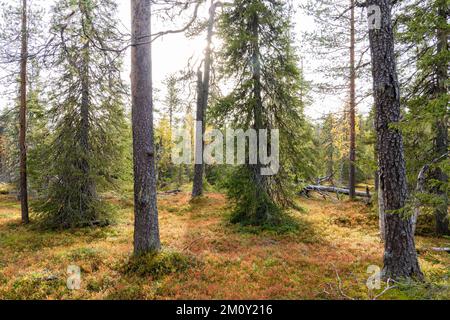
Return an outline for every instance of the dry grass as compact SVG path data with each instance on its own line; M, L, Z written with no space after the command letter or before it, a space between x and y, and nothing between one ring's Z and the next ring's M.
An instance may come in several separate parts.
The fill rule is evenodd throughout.
M365 284L368 277L366 270L369 265L381 265L383 248L378 238L377 221L370 216L368 208L363 204L344 202L299 199L299 204L307 210L303 213L294 212L295 217L299 220L300 228L298 232L279 235L275 233L250 233L226 222L227 202L221 194L211 194L196 203L189 203L189 193L183 193L176 196L162 196L159 203L162 242L167 252L177 252L178 256L195 261L188 269L181 272L168 272L162 276L129 274L122 271L132 253L133 223L132 207L129 202L115 200L114 204L120 207L116 225L101 229L89 229L60 232L43 232L19 225L19 204L6 196L0 197L0 299L342 299L346 296L359 299L369 299L370 294ZM386 299L412 299L435 298L449 299L450 255L429 251L432 246L450 246L450 239L417 238L420 260L428 280L427 285L404 284L380 297ZM68 265L78 265L82 271L82 290L71 291L66 288L67 270ZM341 280L340 286L337 275Z

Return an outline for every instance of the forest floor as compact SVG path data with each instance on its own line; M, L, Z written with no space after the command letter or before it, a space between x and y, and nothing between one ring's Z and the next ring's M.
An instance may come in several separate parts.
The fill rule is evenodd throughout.
M256 229L233 226L226 221L229 210L223 194L211 193L194 204L189 203L189 193L159 197L161 236L165 252L178 252L178 259L186 259L185 268L180 272L177 265L162 266L163 272L147 275L125 272L132 251L133 231L132 203L125 199L110 199L118 209L116 222L109 227L62 231L40 231L32 226L21 226L19 203L9 196L3 195L0 199L0 299L370 299L384 290L386 284L374 293L368 290L366 283L370 275L367 271L370 265L382 266L383 247L379 240L376 218L365 204L332 200L298 198L305 212L292 212L300 225L299 230L280 234L275 231L260 232ZM421 265L427 279L425 284L399 283L396 288L389 290L377 299L450 299L450 254L431 251L432 247L450 247L450 238L417 237L417 244ZM67 285L67 269L69 265L79 266L81 270L81 290L68 290Z

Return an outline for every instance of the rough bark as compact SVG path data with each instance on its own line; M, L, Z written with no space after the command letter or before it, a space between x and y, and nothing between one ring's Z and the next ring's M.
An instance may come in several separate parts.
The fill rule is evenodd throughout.
M206 126L206 120L205 116L209 101L210 85L210 79L212 60L212 48L211 48L214 29L216 6L217 8L217 3L212 3L210 10L210 14L207 33L207 46L205 54L203 77L200 73L198 74L204 78L201 78L201 85L198 90L198 98L199 102L197 108L197 126L201 121L202 129L201 127L202 133L201 141L197 137L197 146L202 148L201 151L202 161L196 161L195 168L192 197L198 197L203 195L203 188L204 164L203 158L204 142L203 136L204 137ZM195 153L199 156L201 152Z
M450 234L449 228L448 209L449 200L446 188L441 187L448 184L448 177L444 171L438 167L431 173L431 178L439 181L441 185L432 189L431 192L441 199L441 203L435 207L436 234L441 236ZM448 151L448 117L446 114L444 117L440 116L436 119L435 130L436 134L434 150L436 156L442 155ZM436 94L441 97L449 93L446 83L448 80L448 64L440 63L437 67L437 83ZM448 31L444 28L437 28L437 54L448 53ZM438 14L441 21L448 21L448 5L446 0L438 0Z
M193 188L192 197L194 198L199 197L203 195L203 187L204 165L203 157L204 145L204 135L205 131L204 112L202 99L203 89L203 75L200 69L197 73L197 105L196 116L197 120L196 125L196 133L195 137L196 141L195 146L196 150L195 155L195 162L194 171Z
M411 219L400 213L405 206L408 194L406 176L406 165L404 156L403 141L401 132L391 126L400 122L400 91L396 67L394 48L394 38L391 14L391 0L370 0L366 2L369 7L373 5L377 6L381 12L381 27L371 29L369 33L372 61L372 68L374 84L374 94L376 110L376 124L378 151L378 160L380 175L380 186L383 192L384 205L386 210L385 218L386 226L386 234L383 277L392 279L411 278L423 279L423 275L419 267ZM373 12L368 11L368 15L372 17Z
M22 5L22 19L21 42L20 92L20 113L19 117L20 127L19 138L20 160L20 193L21 207L22 223L29 224L28 194L27 181L27 154L26 141L27 121L26 117L27 113L27 74L28 52L28 41L27 18L27 0L23 0Z
M351 9L350 26L350 31L351 35L350 46L350 118L350 145L349 168L349 182L350 198L353 199L355 198L356 186L356 170L355 166L356 160L356 83L355 60L355 45L356 41L355 36L355 0L350 0Z
M151 51L151 0L131 0L132 26L132 37L134 42L131 53L132 128L133 126L134 174L135 216L134 245L134 254L139 255L160 250L161 246L159 232L156 181L156 169L154 143L153 120L152 68Z

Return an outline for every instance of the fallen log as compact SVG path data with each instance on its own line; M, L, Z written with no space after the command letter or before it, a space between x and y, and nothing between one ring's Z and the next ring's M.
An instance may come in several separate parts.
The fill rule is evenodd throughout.
M177 189L176 190L172 190L163 192L158 192L158 195L165 195L167 196L172 195L176 195L182 192L181 190Z
M450 254L450 248L432 248L433 251L438 252L446 252Z
M306 193L315 191L316 192L322 192L340 194L346 195L350 195L350 191L349 189L334 187L328 186L310 185L305 188L303 192ZM371 195L369 189L367 189L366 192L356 192L355 196L359 197L371 199Z

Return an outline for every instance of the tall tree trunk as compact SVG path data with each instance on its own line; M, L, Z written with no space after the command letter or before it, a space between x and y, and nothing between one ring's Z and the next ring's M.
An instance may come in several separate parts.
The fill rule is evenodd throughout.
M350 26L351 31L350 56L350 154L349 159L350 163L349 170L349 182L350 198L353 199L355 198L356 188L356 177L355 175L356 171L355 167L356 161L356 83L355 60L355 42L356 44L355 35L355 0L350 0L351 10Z
M81 170L85 179L84 185L82 187L82 193L85 197L85 201L81 209L83 210L82 215L89 207L89 202L93 200L96 196L96 188L94 178L92 180L89 159L90 153L91 153L89 140L90 128L90 77L89 73L90 57L89 49L90 50L89 42L86 40L87 42L83 49L82 56L82 63L80 72L81 86L81 104L80 109L81 119L80 138L80 142L83 154L81 160Z
M132 26L132 36L133 42L131 53L131 69L132 115L134 162L134 179L135 213L134 248L134 254L139 255L160 250L161 246L159 232L159 227L157 203L155 150L154 145L152 76L151 39L151 0L131 0Z
M203 195L203 188L204 164L203 158L204 142L204 136L206 128L206 119L205 115L208 106L210 90L210 79L212 60L212 49L211 47L214 28L216 7L217 7L217 3L213 3L213 0L211 2L211 3L207 34L207 46L205 54L204 69L202 81L198 91L197 122L197 126L201 126L201 128L197 128L197 133L202 132L201 138L196 135L196 155L194 179L192 197L195 198ZM200 157L201 155L201 159L197 159ZM201 77L201 72L199 74Z
M28 51L28 39L27 16L27 0L23 0L22 5L22 11L21 50L21 61L20 84L20 129L19 138L20 160L20 193L21 207L22 221L25 225L29 223L28 195L27 180L27 154L26 141L27 121L26 117L27 113L27 73Z
M446 186L448 182L448 177L442 169L438 167L431 174L432 178L440 182L442 186L435 187L432 191L435 195L441 198L441 204L437 205L435 209L436 229L437 235L446 235L450 234L449 228L448 209L448 205L449 203L447 191L443 186ZM448 116L440 114L436 120L435 129L436 134L435 143L435 154L437 157L448 152ZM437 67L437 94L439 98L448 94L448 89L446 83L448 80L448 63L440 63ZM437 28L437 54L441 55L448 52L448 31L444 28ZM447 21L448 21L448 5L446 0L437 0L438 6L438 14L440 19L441 25ZM449 106L443 105L444 110Z
M203 195L203 186L204 164L203 154L204 148L204 135L205 131L204 112L202 100L203 90L203 75L201 70L198 70L197 75L197 101L196 120L195 149L195 162L194 173L193 188L192 197L194 198L199 197Z
M330 128L329 137L329 143L330 143L327 154L327 176L332 178L330 178L332 183L333 181L334 183L334 173L335 175L334 168L334 137L331 130L333 128L334 124L333 118L331 118Z
M263 117L262 83L261 74L261 62L259 40L260 42L259 23L259 18L256 12L252 18L252 33L253 39L252 58L253 80L253 89L254 111L253 109L254 117L254 129L258 132L264 128ZM255 191L257 195L267 194L267 178L261 174L262 165L258 156L257 164L252 166L253 178L255 185ZM270 220L271 216L267 203L259 203L259 208L257 212L257 218L261 221L266 221ZM260 138L258 133L258 146L260 145L259 140Z
M412 278L423 279L423 275L419 267L411 219L399 213L405 206L408 194L406 176L406 165L404 155L403 140L400 130L390 127L400 121L400 91L396 67L394 48L394 37L391 16L391 0L368 0L368 14L372 19L374 5L381 10L381 27L370 30L369 34L372 57L372 66L374 85L374 94L376 109L376 124L378 147L378 159L380 174L380 185L382 189L385 209L386 234L383 275L386 278L396 279L403 278Z

